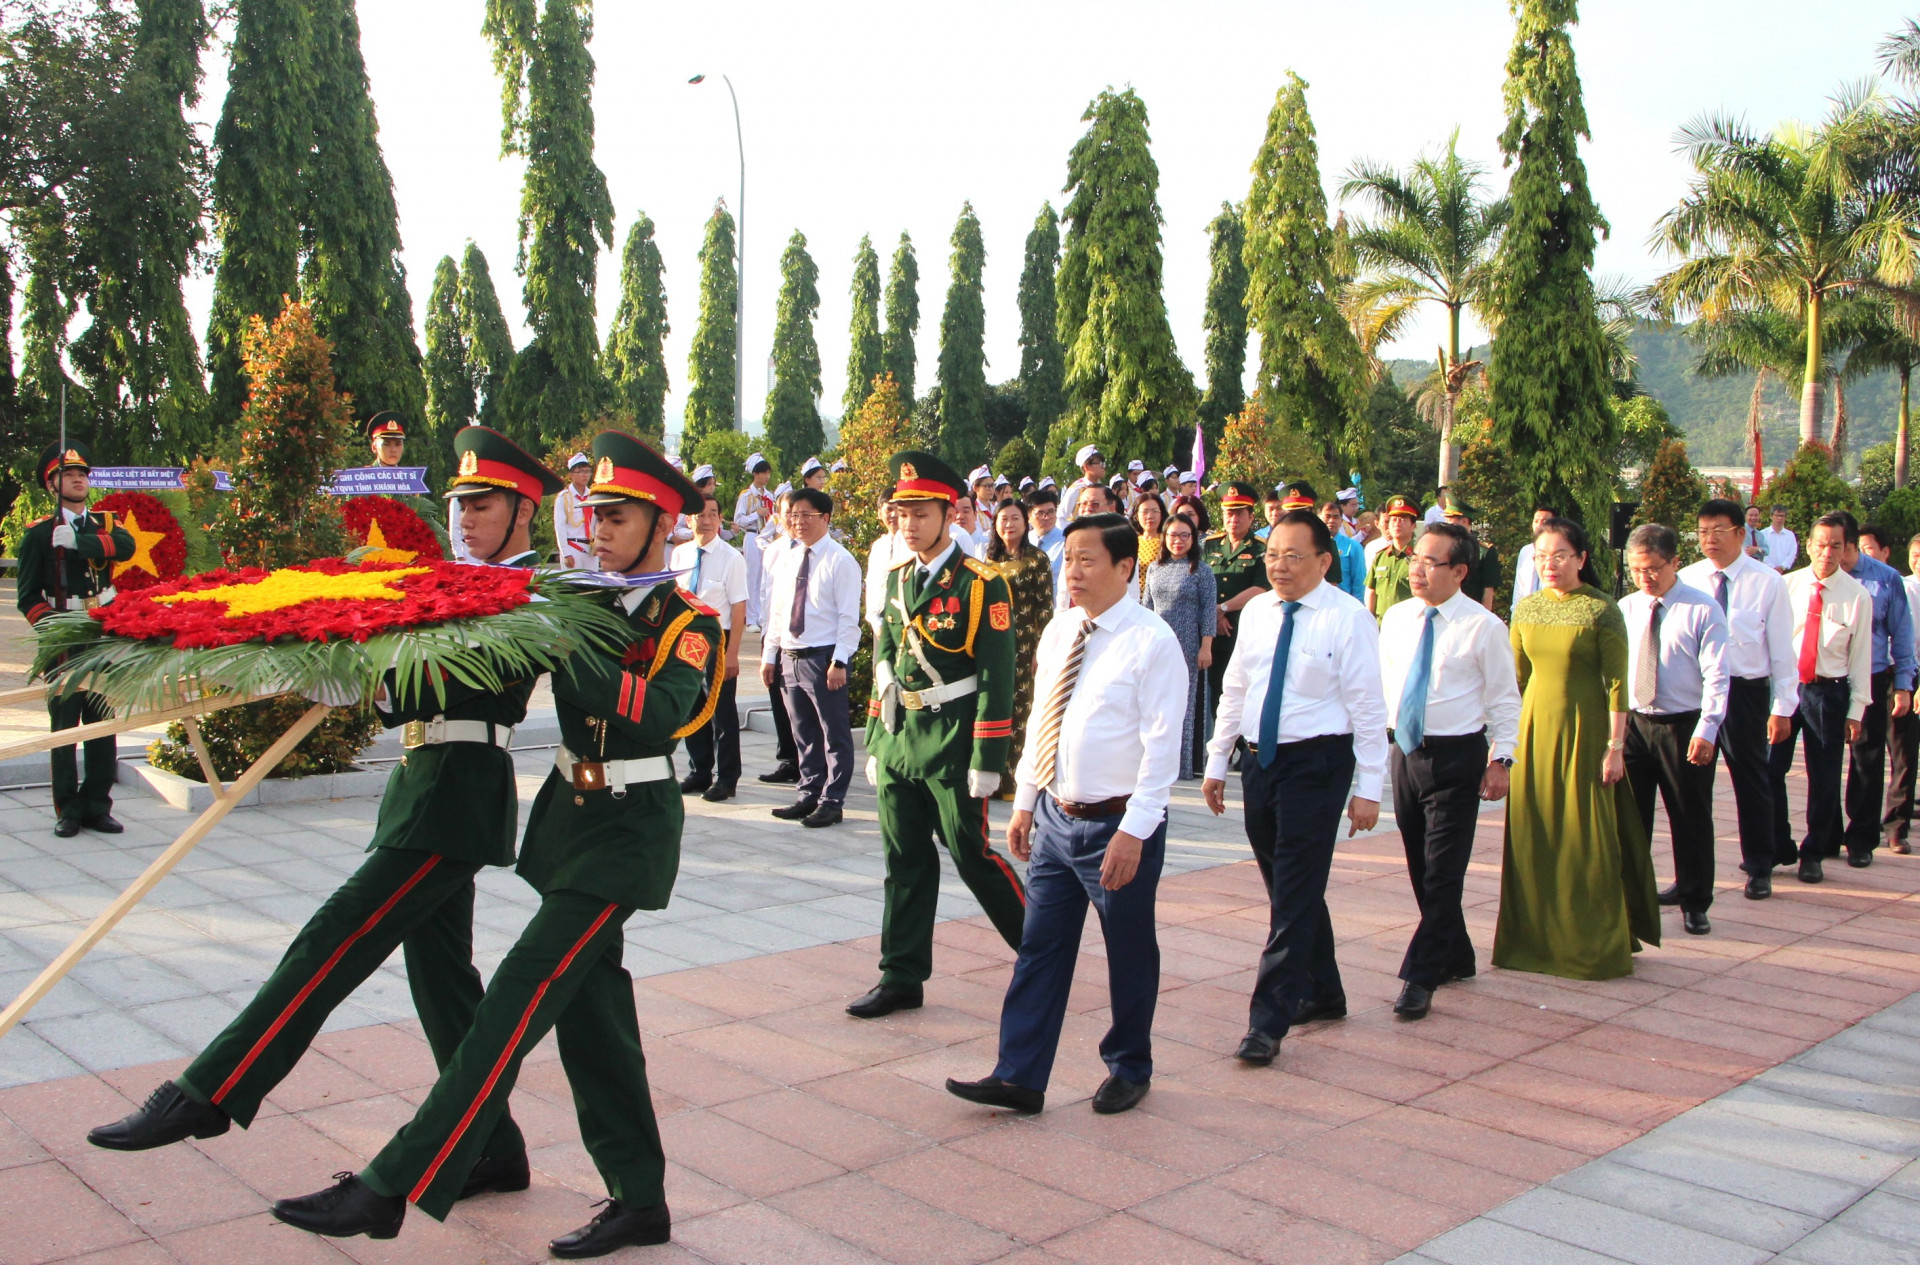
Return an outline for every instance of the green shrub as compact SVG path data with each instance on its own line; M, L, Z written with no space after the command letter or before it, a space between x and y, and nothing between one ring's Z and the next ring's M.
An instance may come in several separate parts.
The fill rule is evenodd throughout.
M290 695L213 712L200 718L199 727L219 777L230 782L254 762L313 705L307 700ZM333 710L268 776L289 779L352 769L356 756L372 744L382 726L371 707ZM205 780L182 723L173 722L163 738L148 746L148 761L153 766L195 781Z

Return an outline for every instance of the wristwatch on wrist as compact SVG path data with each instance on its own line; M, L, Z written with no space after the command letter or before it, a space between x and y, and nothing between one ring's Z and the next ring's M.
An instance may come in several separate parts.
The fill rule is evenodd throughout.
M1494 758L1491 762L1509 770L1513 767L1515 762L1513 758L1509 757L1500 757Z
M834 668L838 668L844 671L847 666L845 662L837 660L831 662L830 666Z
M1625 745L1624 740L1615 740L1607 742L1607 750L1610 752L1619 752L1623 751Z

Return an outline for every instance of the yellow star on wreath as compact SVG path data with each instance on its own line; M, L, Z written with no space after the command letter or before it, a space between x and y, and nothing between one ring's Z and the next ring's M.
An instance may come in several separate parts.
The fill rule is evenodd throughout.
M135 541L136 549L132 557L114 564L111 571L112 579L117 581L123 574L134 568L139 568L159 578L158 566L152 555L152 549L166 539L165 531L145 531L139 525L133 511L129 510L120 515L121 523Z
M259 580L155 597L153 601L164 604L199 601L224 601L227 619L282 610L309 601L327 599L364 600L403 600L407 595L393 586L401 579L430 573L431 567L413 567L394 570L350 572L336 575L287 569L275 571Z
M414 561L418 555L417 551L396 549L389 546L377 518L369 520L368 537L361 553L356 554L356 559L361 562L388 563L405 563Z

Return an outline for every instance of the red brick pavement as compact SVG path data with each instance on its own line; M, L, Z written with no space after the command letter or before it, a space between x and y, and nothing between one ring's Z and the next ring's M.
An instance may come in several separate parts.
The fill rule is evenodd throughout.
M1086 945L1047 1112L1013 1119L951 1099L942 1080L990 1071L1010 955L981 920L943 925L925 1009L866 1024L839 1011L875 977L871 938L646 979L636 989L667 1154L676 1243L644 1258L662 1262L1011 1262L1383 1262L1735 1085L1920 987L1920 864L1884 855L1867 871L1835 866L1819 888L1784 878L1773 901L1751 903L1724 881L1711 937L1674 936L1639 958L1633 978L1590 984L1492 970L1441 991L1429 1020L1402 1024L1389 1013L1413 908L1393 834L1342 845L1330 894L1352 1017L1290 1035L1273 1068L1250 1069L1228 1057L1245 1026L1246 997L1267 914L1250 862L1172 878L1161 887L1164 969L1153 1092L1133 1114L1098 1118L1085 1101L1099 1082L1105 991L1097 938ZM0 1259L11 1265L336 1261L511 1262L545 1259L544 1240L585 1220L602 1190L579 1141L571 1099L549 1040L530 1058L513 1103L533 1149L534 1189L463 1203L443 1226L414 1214L397 1243L325 1242L279 1225L265 1211L269 1198L308 1191L366 1160L422 1097L434 1067L417 1029L397 1024L326 1035L248 1131L144 1156L95 1152L82 1141L86 1126L118 1116L177 1065L165 1063L0 1092ZM1485 959L1497 906L1500 820L1487 818L1467 886L1468 917ZM1735 845L1722 838L1721 874L1734 876Z

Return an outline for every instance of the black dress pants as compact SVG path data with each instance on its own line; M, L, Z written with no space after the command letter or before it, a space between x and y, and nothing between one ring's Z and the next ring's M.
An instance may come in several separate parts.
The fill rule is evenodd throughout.
M1727 712L1715 743L1725 760L1734 794L1742 857L1742 870L1749 874L1764 874L1781 861L1774 855L1774 782L1769 766L1768 721L1771 714L1771 685L1767 678L1730 678Z
M737 678L724 678L724 664L719 696L713 715L708 724L688 734L685 740L691 774L697 778L710 778L719 785L730 787L737 784L741 775L739 720L736 698Z
M776 656L774 679L768 691L776 736L776 760L780 763L798 765L797 749L785 697L783 655Z
M1693 765L1687 758L1688 747L1699 720L1699 710L1665 715L1631 713L1625 737L1625 770L1649 839L1653 828L1656 790L1666 808L1673 845L1676 882L1681 907L1687 912L1704 912L1712 904L1715 837L1712 808L1713 785L1717 758L1705 765Z
M1880 841L1885 780L1889 714L1894 672L1890 669L1872 674L1871 696L1862 718L1863 739L1850 747L1845 798L1847 823L1843 840L1836 841L1830 855L1837 855L1842 841L1849 852L1871 853Z
M1462 911L1462 893L1480 810L1480 788L1487 767L1488 741L1484 733L1449 737L1429 737L1410 755L1390 745L1395 817L1403 840L1409 875L1421 917L1399 970L1400 979L1431 989L1457 976L1471 974L1475 966L1474 952Z
M1770 761L1778 786L1791 766L1796 741L1804 747L1807 782L1807 831L1796 855L1785 795L1777 796L1774 808L1776 827L1776 856L1782 864L1793 864L1797 858L1823 859L1838 853L1843 829L1842 802L1842 776L1846 760L1846 723L1851 691L1848 679L1821 679L1802 684L1799 705L1788 740L1771 748Z
M1884 841L1889 844L1907 841L1914 810L1916 782L1916 756L1920 754L1920 718L1911 709L1906 716L1889 719L1887 747L1888 773L1885 809L1882 820Z

